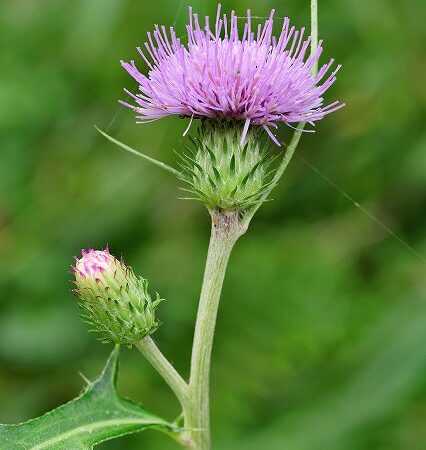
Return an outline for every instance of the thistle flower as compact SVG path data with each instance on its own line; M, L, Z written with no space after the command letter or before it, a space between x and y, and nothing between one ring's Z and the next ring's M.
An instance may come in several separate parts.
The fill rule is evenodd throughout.
M279 143L270 128L277 128L278 123L306 122L312 124L345 105L337 101L324 106L323 95L335 81L340 65L330 73L334 60L322 66L315 76L311 72L323 52L321 41L314 54L308 55L311 38L305 36L305 29L297 30L290 23L289 19L285 17L279 38L273 37L274 9L264 24L252 30L252 17L249 9L241 36L238 27L238 19L234 11L229 18L223 15L219 4L214 29L210 27L209 17L205 17L205 24L202 29L197 15L189 8L188 43L184 45L171 26L168 33L165 26L156 26L153 34L149 33L145 49L137 48L149 69L148 77L141 73L133 60L129 62L121 61L122 66L139 83L139 94L124 90L136 103L120 102L138 113L137 122L142 123L171 115L178 115L183 117L234 120L243 123L241 139L243 143L250 125L263 127L275 143Z
M72 268L75 278L75 286L74 292L80 300L80 305L85 311L81 318L93 327L92 331L100 332L102 336L100 340L105 343L112 342L130 345L153 333L159 327L159 322L155 318L155 308L162 301L157 294L156 300L152 301L148 291L148 280L135 276L131 268L126 266L122 260L117 260L109 251L108 247L104 250L82 250L82 259L75 258L76 264Z

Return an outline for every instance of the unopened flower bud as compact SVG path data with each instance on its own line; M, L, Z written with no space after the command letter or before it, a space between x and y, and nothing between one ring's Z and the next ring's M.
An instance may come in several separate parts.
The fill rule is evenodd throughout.
M200 128L199 134L196 139L191 138L192 147L186 147L186 151L183 156L183 166L182 179L190 186L186 190L193 194L189 198L198 200L212 208L243 211L260 201L271 180L271 173L268 169L272 159L265 149L268 145L262 137L262 129L251 127L245 133L241 125L231 121L218 121L204 120Z
M92 249L87 251L83 250L81 259L76 258L76 264L72 268L75 278L75 287L74 291L80 301L80 305L84 310L83 319L93 327L91 331L99 332L103 336L99 339L105 343L111 342L130 345L153 333L158 328L159 323L155 318L155 308L162 301L156 293L156 298L153 302L148 292L148 281L135 275L131 268L126 266L122 260L118 260L106 249L101 251Z

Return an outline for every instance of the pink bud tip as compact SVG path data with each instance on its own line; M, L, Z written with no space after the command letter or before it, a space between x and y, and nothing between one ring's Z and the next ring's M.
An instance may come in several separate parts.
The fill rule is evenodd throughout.
M81 276L83 278L90 277L95 278L98 282L98 275L107 272L112 272L115 270L114 265L114 257L109 253L109 249L101 250L94 250L93 248L89 248L89 250L82 249L82 256L79 260L77 257L75 267L73 266L72 270L77 276Z

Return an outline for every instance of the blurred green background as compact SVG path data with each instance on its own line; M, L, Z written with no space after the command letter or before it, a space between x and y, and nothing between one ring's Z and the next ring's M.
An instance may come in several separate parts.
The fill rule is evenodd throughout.
M119 108L117 100L125 97L121 88L135 86L118 61L137 57L136 46L141 45L154 23L173 24L184 34L189 2L201 14L215 14L216 2L156 0L2 0L0 7L0 255L0 422L11 423L30 419L74 397L84 387L78 371L93 379L99 372L111 348L98 343L79 320L75 300L71 293L69 266L82 247L109 245L116 255L123 254L129 264L151 281L151 287L167 299L158 312L164 323L154 338L183 374L187 374L195 314L209 232L208 214L197 204L180 200L175 179L114 147L95 132L94 123L128 144L172 164L187 122L175 117L145 125L135 125L132 111ZM426 448L426 265L308 166L296 157L272 198L258 213L248 234L237 244L225 284L214 350L212 380L212 413L214 448L220 450L418 450ZM424 22L426 3L409 0L321 0L320 5L320 34L325 40L324 61L333 56L343 67L337 83L327 94L327 101L343 100L347 107L318 124L318 133L305 135L297 152L399 234L419 252L426 255L426 164ZM122 351L119 392L146 404L150 409L171 419L178 413L178 403L158 376L136 351ZM247 7L261 17L276 7L279 18L287 14L297 26L309 25L309 0L222 1L225 11L234 8L242 15ZM177 449L165 436L152 431L99 446L106 449ZM283 126L280 138L288 140L292 131Z

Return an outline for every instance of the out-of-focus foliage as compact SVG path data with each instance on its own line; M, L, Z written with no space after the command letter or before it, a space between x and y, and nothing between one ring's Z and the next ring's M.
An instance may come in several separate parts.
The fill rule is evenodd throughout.
M113 147L92 128L95 123L119 139L174 166L185 121L176 118L135 126L132 112L118 107L123 87L135 87L119 65L119 59L139 58L135 49L155 23L175 24L183 35L188 1L76 0L3 0L0 5L0 136L0 422L17 422L32 418L74 397L84 384L75 377L79 370L93 379L111 348L99 344L80 321L69 282L71 258L81 247L109 245L115 254L120 254L166 298L160 314L163 325L156 334L157 341L182 372L187 374L193 327L208 236L208 214L197 204L183 200L173 177ZM212 390L213 437L216 449L361 450L421 450L426 442L426 343L425 265L297 157L282 182L256 216L248 234L237 244L225 284L213 357ZM320 2L320 34L325 40L325 59L333 57L344 66L327 99L346 101L347 107L318 124L316 134L305 135L297 152L397 232L421 253L426 254L426 132L424 127L426 95L424 80L425 4L409 0L325 0ZM153 411L172 419L179 409L171 393L145 361L134 351L123 351L119 392L144 403ZM247 7L262 17L274 6L279 17L289 15L297 26L309 25L309 1L294 0L222 1L225 9L235 8L243 15ZM178 447L162 435L150 432L100 446L107 449L130 448L172 449ZM215 14L216 3L192 1L199 14ZM288 140L292 131L283 127L281 138Z

